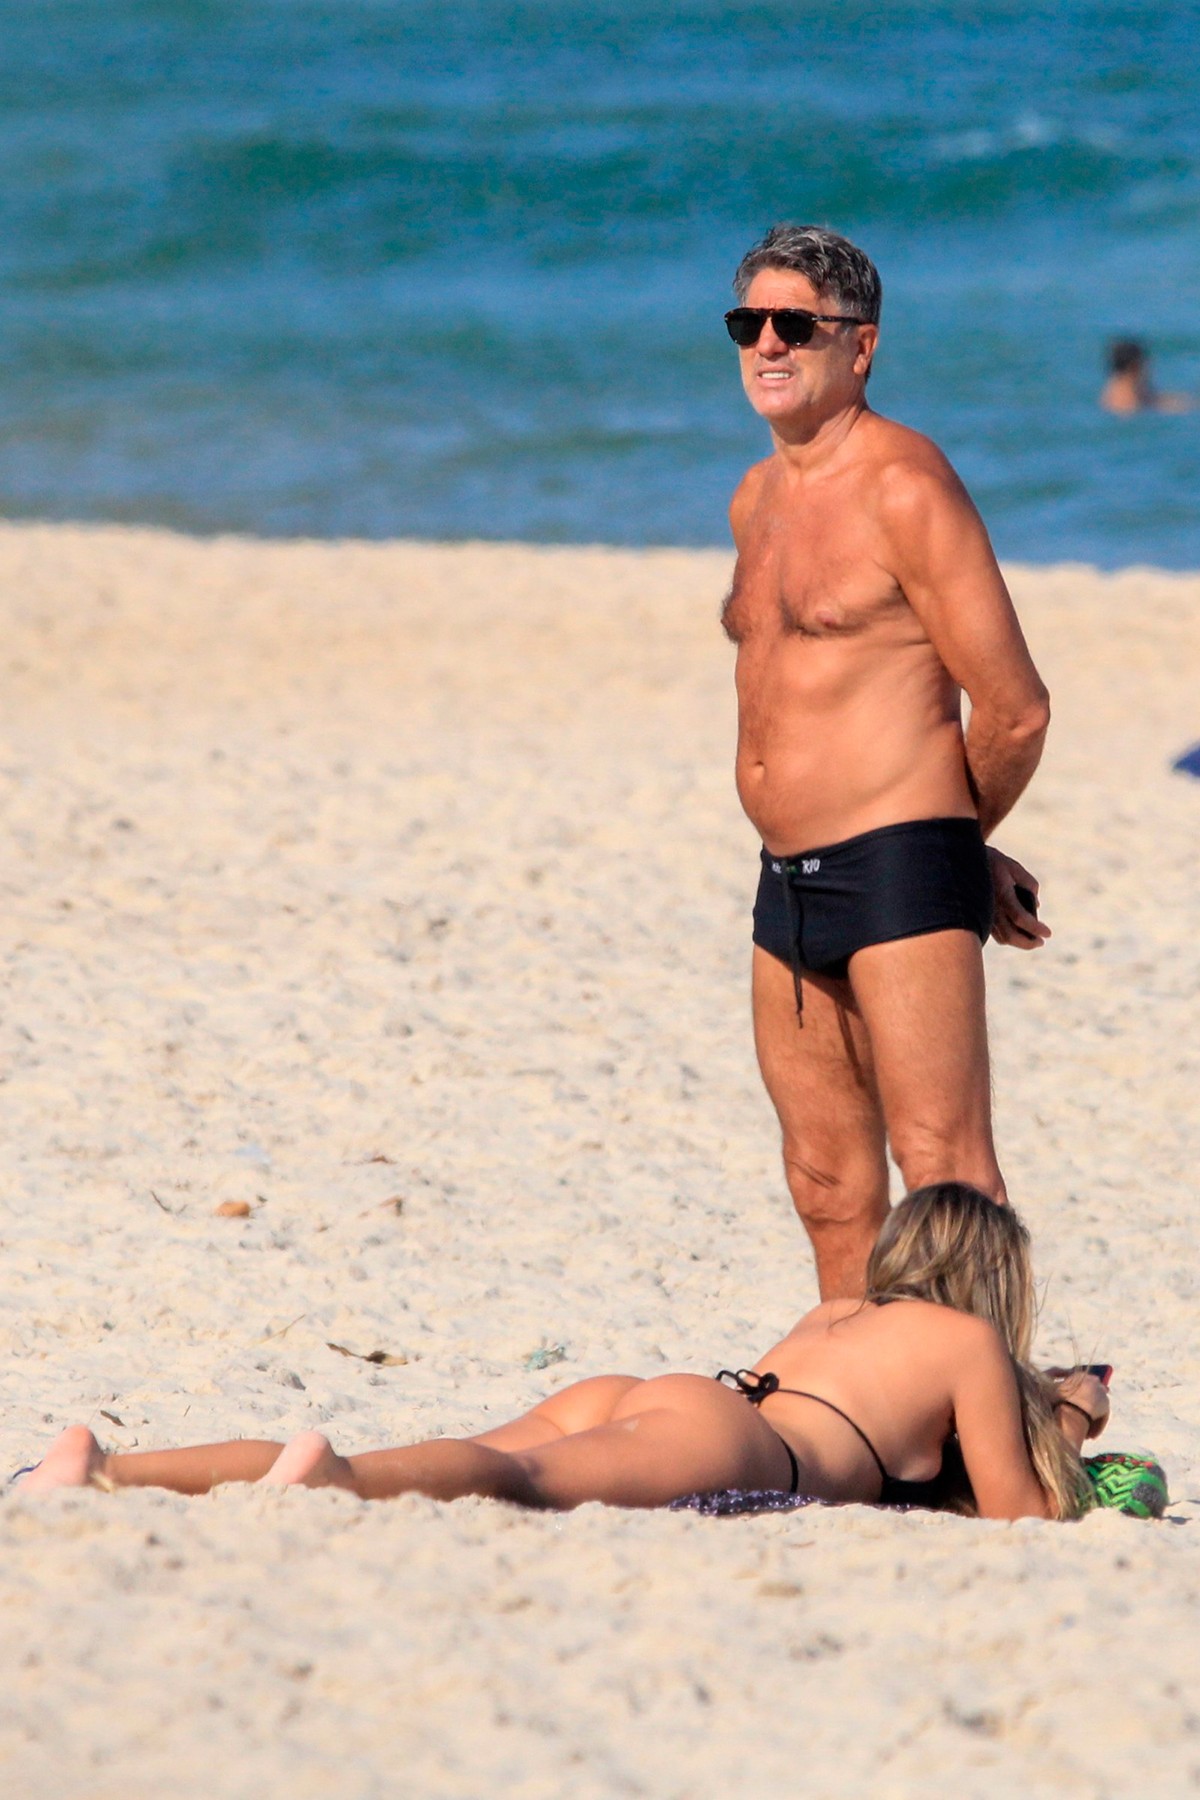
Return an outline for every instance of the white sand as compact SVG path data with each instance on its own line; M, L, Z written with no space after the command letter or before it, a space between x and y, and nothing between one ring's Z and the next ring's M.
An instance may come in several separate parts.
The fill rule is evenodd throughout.
M344 1448L483 1426L582 1373L748 1361L815 1298L808 1255L782 1189L774 1125L752 1064L746 984L756 845L733 796L730 654L714 624L728 561L715 554L211 542L137 531L2 528L0 777L7 820L0 1111L7 1151L2 1203L5 1469L27 1461L64 1422L86 1420L114 1447L327 1428ZM1001 1526L849 1508L738 1522L602 1511L543 1518L480 1502L365 1507L340 1495L227 1490L205 1500L90 1493L1 1500L0 1757L6 1793L57 1796L668 1797L1182 1794L1200 1783L1200 1730L1193 1699L1200 1572L1197 1143L1197 836L1200 784L1169 772L1168 760L1200 736L1200 578L1013 570L1022 616L1057 703L1050 751L1030 797L998 837L1039 873L1054 945L1035 956L989 951L1001 1154L1048 1280L1040 1350L1116 1362L1112 1446L1154 1448L1172 1478L1172 1522ZM409 1359L381 1368L335 1354L328 1342ZM567 1357L542 1373L525 1367L531 1351L561 1344ZM250 1201L249 1220L214 1216L226 1200Z

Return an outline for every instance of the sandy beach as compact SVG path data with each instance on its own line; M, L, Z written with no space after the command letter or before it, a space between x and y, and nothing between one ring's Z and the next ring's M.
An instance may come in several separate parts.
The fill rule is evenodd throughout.
M722 553L214 540L116 528L0 526L0 781L6 825L0 1079L4 1474L80 1419L113 1448L326 1429L342 1449L482 1428L585 1373L722 1367L751 1360L816 1299L807 1247L788 1203L748 1029L749 915L758 849L733 795L731 654L715 623L730 564ZM365 1505L338 1494L227 1489L205 1499L89 1492L1 1500L0 1762L7 1791L40 1800L142 1796L746 1800L796 1789L822 1797L1180 1795L1200 1787L1200 1443L1197 879L1200 786L1168 765L1200 736L1200 576L1063 567L1007 571L1056 712L1044 768L997 840L1036 870L1054 942L1036 956L988 950L999 1144L1011 1192L1032 1228L1044 1292L1039 1354L1114 1362L1112 1448L1151 1448L1171 1480L1169 1520L1001 1525L853 1507L737 1521L586 1509L552 1518L481 1502Z

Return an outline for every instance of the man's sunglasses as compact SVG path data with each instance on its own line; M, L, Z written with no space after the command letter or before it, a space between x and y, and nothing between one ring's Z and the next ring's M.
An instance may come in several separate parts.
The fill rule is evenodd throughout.
M817 322L859 324L867 322L851 316L818 314L799 308L768 308L738 307L723 315L730 338L741 348L750 348L757 344L766 321L770 319L775 335L789 347L802 347L812 340Z

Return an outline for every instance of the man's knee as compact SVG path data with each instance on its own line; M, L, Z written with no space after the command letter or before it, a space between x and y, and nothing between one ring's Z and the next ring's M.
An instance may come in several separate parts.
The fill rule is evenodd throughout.
M908 1191L937 1182L956 1180L972 1184L1002 1203L1006 1198L1003 1181L995 1156L989 1131L966 1127L955 1121L908 1120L890 1132L891 1151Z
M878 1223L887 1207L886 1171L871 1161L859 1158L817 1160L785 1139L784 1164L788 1188L799 1217L810 1232L862 1224L867 1218Z

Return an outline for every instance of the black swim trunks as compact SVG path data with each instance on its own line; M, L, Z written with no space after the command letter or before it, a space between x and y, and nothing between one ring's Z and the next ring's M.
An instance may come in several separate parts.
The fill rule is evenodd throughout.
M993 922L993 888L982 835L975 819L943 818L888 825L832 845L777 858L764 849L753 919L753 942L794 970L798 1007L801 1003L800 970L845 978L851 956L863 947L948 929L968 929L986 942Z

